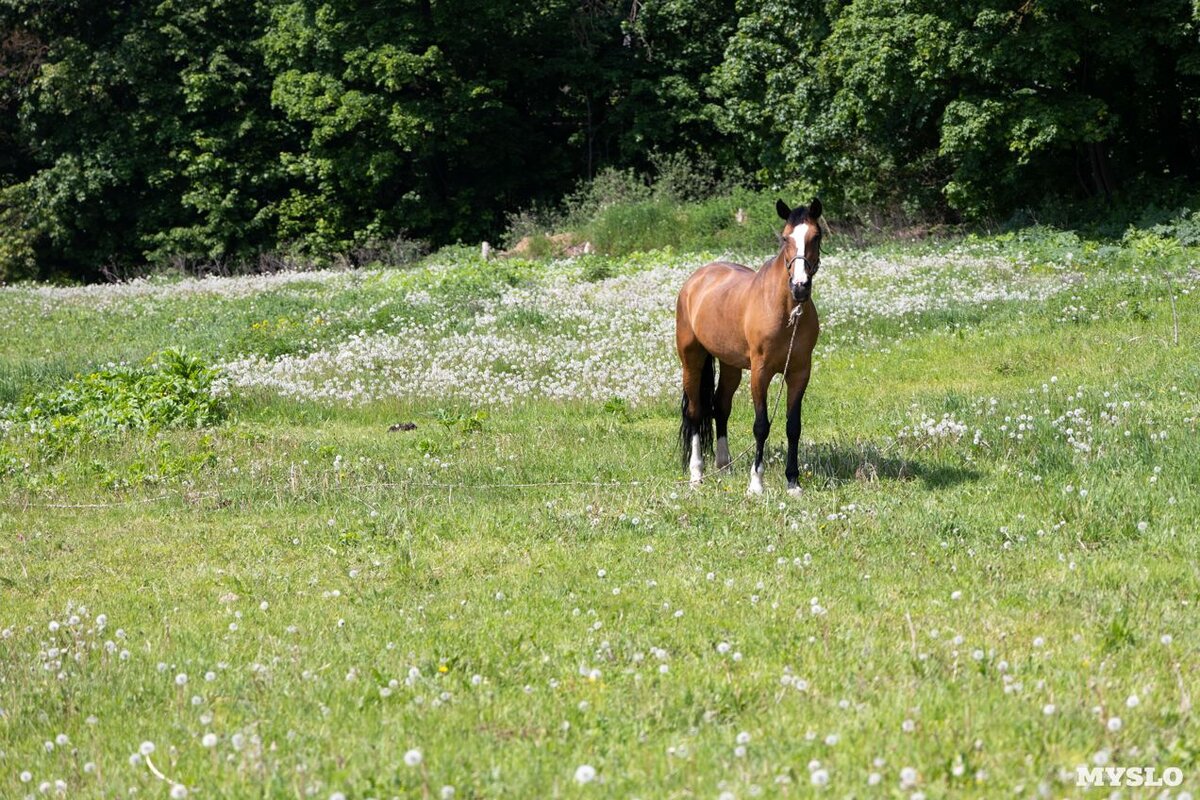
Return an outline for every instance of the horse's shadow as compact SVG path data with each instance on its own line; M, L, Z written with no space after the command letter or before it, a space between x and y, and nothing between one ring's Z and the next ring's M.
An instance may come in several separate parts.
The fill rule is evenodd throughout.
M873 482L881 480L909 481L920 479L928 489L941 489L980 479L980 473L972 469L946 464L940 464L889 454L875 443L867 442L835 442L811 444L801 449L801 472L809 471L815 479L835 483L850 482Z

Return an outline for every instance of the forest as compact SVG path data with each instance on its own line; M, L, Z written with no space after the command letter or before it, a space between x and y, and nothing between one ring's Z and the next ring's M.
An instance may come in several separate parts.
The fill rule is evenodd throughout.
M547 0L535 4L504 1L196 0L0 0L0 281L43 279L91 280L171 264L260 264L267 254L322 258L352 252L362 261L400 241L438 245L501 239L521 211L553 208L590 179L615 169L648 181L665 164L690 164L683 200L743 187L818 191L844 219L885 211L897 218L965 222L1006 219L1025 209L1185 198L1200 172L1200 4L1192 0L966 0Z

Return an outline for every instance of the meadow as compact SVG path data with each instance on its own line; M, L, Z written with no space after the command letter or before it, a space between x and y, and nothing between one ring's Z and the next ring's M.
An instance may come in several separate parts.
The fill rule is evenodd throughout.
M853 249L830 242L813 293L823 326L805 409L800 498L784 492L782 418L772 428L764 497L746 497L747 459L689 489L677 458L678 368L672 348L674 294L687 273L719 253L657 252L551 260L480 259L474 249L445 249L416 267L217 278L162 278L91 287L0 287L0 797L407 798L1104 797L1113 789L1076 787L1078 765L1180 768L1181 786L1122 789L1119 796L1187 798L1200 791L1200 560L1200 344L1200 249L1148 231L1110 242L1037 227L998 236ZM752 414L744 385L729 428L735 455L750 447ZM769 253L732 254L756 266Z

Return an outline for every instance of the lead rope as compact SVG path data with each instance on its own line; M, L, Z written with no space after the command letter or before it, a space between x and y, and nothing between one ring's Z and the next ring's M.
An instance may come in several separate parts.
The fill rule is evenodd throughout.
M789 325L792 329L792 333L785 362L785 367L782 374L783 378L777 390L774 407L768 417L769 423L773 422L774 417L778 409L779 402L781 398L786 381L796 333L798 329L798 321L803 313L804 304L802 303L794 307L789 317Z

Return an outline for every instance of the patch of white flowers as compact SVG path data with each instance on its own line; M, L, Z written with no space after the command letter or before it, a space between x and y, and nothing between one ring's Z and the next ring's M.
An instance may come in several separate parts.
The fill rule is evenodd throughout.
M925 416L911 426L907 426L899 430L897 434L897 439L914 441L918 443L931 441L946 440L956 441L968 432L968 427L947 412L938 420Z
M452 284L467 270L487 267L438 262L406 275L386 270L292 272L225 278L148 279L88 287L21 286L2 289L23 318L78 304L98 313L137 317L154 311L159 305L198 295L237 301L267 294L297 294L318 302L312 317L323 325L334 319L353 332L339 339L306 341L299 351L276 356L247 351L226 361L217 392L264 391L292 399L353 406L391 398L455 398L506 405L532 398L603 401L618 398L633 403L675 394L679 369L673 343L675 295L686 278L706 260L702 256L664 256L639 271L595 282L583 281L576 261L553 262L527 284L505 289L494 301L452 301L428 287ZM917 314L1003 302L1040 301L1081 283L1079 273L1047 274L1011 257L964 246L937 254L883 255L867 252L827 253L815 297L825 331L818 353L829 353L846 344L867 344L864 325L880 318L900 320L901 335L907 335ZM348 291L383 286L392 292L386 300L341 308L328 301ZM389 318L380 312L388 307L406 310ZM0 320L0 330L12 327L14 320ZM743 262L761 264L761 254Z

